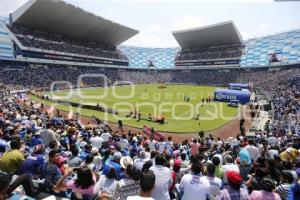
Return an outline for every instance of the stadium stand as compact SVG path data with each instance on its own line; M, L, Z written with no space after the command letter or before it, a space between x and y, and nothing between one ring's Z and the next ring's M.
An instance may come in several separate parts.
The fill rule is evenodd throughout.
M116 59L127 59L119 50L118 52L115 46L92 42L83 42L76 40L72 40L64 38L62 36L51 34L41 31L35 30L31 30L27 28L19 26L15 26L12 28L14 33L22 44L27 47L29 47L47 50L62 52L76 54L92 56L99 57L111 58Z
M250 67L272 65L280 64L278 65L293 63L299 63L300 55L300 29L296 29L298 30L294 30L272 35L258 38L251 39L244 41L245 48L244 53L241 58L240 67ZM270 62L270 58L273 53L278 57L278 62Z
M111 65L128 66L128 58L120 51L115 47L138 33L138 31L94 15L70 4L60 1L51 0L47 1L43 0L39 1L35 0L31 0L10 15L9 22L4 27L15 44L15 53L17 58L26 60L30 59L37 60L59 61L70 62L92 63L106 65ZM48 14L52 12L57 14L54 15ZM79 15L72 16L75 13L79 13ZM42 23L38 22L36 18L42 21ZM46 8L47 12L43 12Z
M208 65L212 66L221 65L239 66L240 57L243 53L244 45L242 45L242 40L240 34L232 21L228 21L230 22L225 22L207 26L196 29L185 30L181 31L174 31L173 34L175 38L181 47L181 51L177 55L175 59L175 66L203 66Z
M247 40L242 42L239 52L238 47L240 45L235 46L237 51L229 51L222 57L230 56L231 53L240 55L239 64L240 67L257 67L283 65L287 64L287 65L299 62L300 48L300 29L290 31L269 36ZM156 68L162 69L175 68L175 60L180 59L180 51L185 52L183 51L191 52L187 49L171 48L155 48L123 46L122 45L117 47L116 51L116 55L123 56L123 53L127 57L126 62L111 62L111 60L103 60L95 61L95 66L103 65L114 66L124 66L128 65L132 68L148 68L149 61L153 62ZM49 63L58 62L58 63L62 60L59 54L54 55L49 53L45 55L36 55L37 52L18 51L14 53L13 44L13 38L5 27L6 27L7 19L5 20L1 17L0 24L2 28L1 40L0 40L2 59L14 59L15 56L22 55L25 59L39 58L34 60L43 59L43 62L49 61ZM65 64L75 65L79 62L85 62L77 65L94 65L85 63L86 62L91 62L91 59L86 59L86 57L69 57L64 55ZM215 66L219 67L226 66L236 66L236 64L231 65L230 62L225 65L224 60L228 62L227 58L220 62L219 61L217 66L211 61L207 61L207 63L198 63L199 65L192 66L187 64L184 67L192 68L201 66L202 67L208 67ZM201 54L205 57L216 55L221 56L221 52L215 49L219 48L210 48L213 53ZM278 58L278 62L270 62L270 56L275 53ZM191 56L194 54L187 54L187 56ZM195 48L196 51L201 49ZM17 50L19 49L17 44ZM222 47L226 49L227 47Z
M253 39L245 40L240 47L241 47L239 52L237 48L235 52L240 58L239 66L249 68L254 67L271 66L299 63L300 53L300 29L290 31L281 33L263 37ZM146 68L148 65L148 61L152 59L155 63L157 68L175 68L175 60L179 57L180 59L180 48L167 48L163 49L135 47L125 46L120 46L120 48L129 59L129 66L136 68ZM274 53L278 56L279 62L270 62L270 56ZM203 53L202 55L206 57L213 55L220 56L221 52L217 53L207 54ZM204 66L200 64L194 67L208 67L213 65L212 61L209 61L208 65ZM190 65L186 64L185 67L194 68ZM188 54L188 56L192 56L194 54ZM188 52L191 50L185 50ZM181 51L185 51L184 49ZM231 52L227 52L230 54Z
M183 49L176 58L176 60L214 60L212 59L219 60L229 58L238 58L242 55L243 49L241 45L232 45L228 46L222 46L205 48L203 49L199 48Z
M6 24L8 23L8 19L6 18L0 17L0 59L14 59L15 57L13 50L13 43L10 38L8 33L5 28Z
M62 1L50 0L30 0L26 6L11 16L12 24L1 20L0 37L0 199L52 199L91 200L95 199L132 200L143 198L161 200L179 199L186 200L200 199L279 200L300 200L300 55L299 30L241 42L233 23L222 23L235 35L228 45L228 38L204 45L188 46L189 41L180 42L182 49L176 58L178 48L161 49L132 47L120 47L129 60L129 68L125 64L128 60L120 53L116 47L135 33L115 35L110 42L96 41L90 43L81 35L70 37L61 26L51 25L60 31L53 33L47 29L47 15L43 14L44 10L58 8L57 12L64 16L63 11L79 12L78 16L85 15L114 27L129 31L129 29L96 17ZM94 117L78 119L78 114L71 115L31 100L26 89L39 90L48 90L52 83L58 81L68 81L74 87L86 87L105 86L96 78L86 78L78 85L77 80L79 76L85 74L102 74L108 77L110 85L118 81L130 81L134 83L167 83L226 86L230 83L252 83L256 91L266 95L272 105L272 119L267 121L263 128L250 137L241 133L225 139L215 138L212 134L200 132L197 137L179 142L173 141L172 137L155 140L150 136L124 129L121 121L116 127ZM38 27L30 27L37 24L27 19L38 6L36 11L45 22ZM179 41L184 41L179 36L199 29L174 33ZM177 62L189 60L178 70L175 66L175 57ZM233 59L239 63L213 63ZM150 60L158 69L147 69ZM257 103L255 99L249 106L253 112ZM69 58L93 59L78 62ZM103 57L100 63L94 63L98 56ZM60 56L69 59L67 64ZM188 65L194 58L198 61ZM204 60L211 62L198 64ZM41 57L37 56L47 55L52 57ZM27 13L20 11L30 9ZM92 53L93 57L85 56ZM220 25L207 28L216 28ZM258 117L259 113L253 113Z

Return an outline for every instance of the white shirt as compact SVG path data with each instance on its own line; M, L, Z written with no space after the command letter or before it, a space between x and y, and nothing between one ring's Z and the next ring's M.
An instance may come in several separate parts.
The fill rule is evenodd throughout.
M173 147L173 142L171 141L167 141L165 145L165 148L169 151L171 151Z
M142 170L143 166L148 159L144 158L138 158L134 160L134 164L133 164L135 168L140 169L138 170Z
M156 165L149 168L152 170L156 178L154 188L151 194L152 198L159 200L170 200L169 191L169 187L171 186L172 182L171 172L169 168L160 165Z
M119 144L120 150L123 151L124 151L124 150L129 148L129 143L127 139L122 138L121 140L120 138Z
M95 157L94 155L93 163L96 167L97 170L100 170L101 169L103 164L102 161L102 157L100 155L96 155Z
M163 153L164 150L166 146L166 142L164 140L163 142L159 142L158 149L159 153Z
M272 136L268 138L268 141L271 146L275 146L278 142L278 139L276 137Z
M50 145L49 144L52 140L56 140L56 134L53 130L49 129L45 129L41 131L40 134L43 141L43 145L44 144L46 148Z
M247 145L245 148L249 153L252 160L256 161L259 157L259 152L257 147L252 145Z
M101 149L103 140L103 138L99 136L95 136L97 137L92 137L90 140L90 141L92 145L93 146L99 148L97 149Z
M264 147L261 143L261 146L260 144L258 148L259 154L260 156L264 156L263 153L265 153L264 150L265 152ZM268 151L269 147L270 148L269 144L266 149ZM266 153L267 153L267 152L266 151Z
M277 155L278 157L279 153L278 150L272 149L271 148L268 152L268 154L267 154L269 158L274 159L274 156Z
M194 200L207 199L207 197L210 197L210 183L207 178L200 175L186 174L182 177L179 187L181 192L182 190L184 193L181 200Z
M205 176L210 183L210 189L211 193L214 197L217 196L217 195L219 192L222 186L222 181L221 179L217 177L213 177Z
M156 147L155 146L157 142L154 140L153 141L149 141L148 144L151 151L155 151L156 149Z
M128 199L126 200L156 200L151 197L146 197L134 196L130 196L126 198Z
M223 141L221 140L219 140L217 141L218 149L220 149L223 143Z
M108 193L106 194L112 195L115 190L117 186L118 181L114 180L115 179L110 179L106 178L106 176L105 175L101 175L99 181L95 184L94 191L95 194Z
M101 137L103 140L103 142L108 142L111 137L112 137L110 133L108 132L104 133L103 134L102 132Z

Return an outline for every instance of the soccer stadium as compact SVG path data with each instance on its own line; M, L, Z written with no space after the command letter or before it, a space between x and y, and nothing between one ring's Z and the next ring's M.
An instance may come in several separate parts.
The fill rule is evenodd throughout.
M300 28L294 26L292 30L244 39L245 33L238 25L239 19L219 20L213 23L170 31L169 36L177 45L173 47L139 46L130 45L130 41L144 34L143 30L139 30L108 19L65 0L21 0L22 4L15 7L0 18L0 200L34 199L111 200L270 200L300 200ZM284 2L290 5L300 9L300 3ZM290 14L295 20L298 15L294 9ZM153 32L160 33L157 27ZM0 7L7 5L0 2ZM259 29L259 25L251 29Z

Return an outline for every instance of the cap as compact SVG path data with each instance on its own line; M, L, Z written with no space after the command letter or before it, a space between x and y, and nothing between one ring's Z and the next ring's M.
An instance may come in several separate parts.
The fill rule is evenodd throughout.
M174 165L175 166L180 166L182 161L178 159L179 160L175 160Z
M92 147L91 154L93 155L98 153L99 151L100 150L96 147Z
M126 157L122 157L120 161L120 163L122 167L122 168L126 169L129 165L133 165L133 161L131 157L127 156Z
M145 150L144 152L143 150L139 152L139 158L145 158L146 157Z
M112 160L117 160L121 159L122 155L120 152L115 152L113 155Z
M234 171L228 171L226 174L227 178L229 182L236 185L240 185L241 184L243 180L241 176L238 172Z

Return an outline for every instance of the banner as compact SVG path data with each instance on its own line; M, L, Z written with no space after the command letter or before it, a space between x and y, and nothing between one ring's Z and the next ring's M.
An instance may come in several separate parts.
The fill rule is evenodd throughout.
M237 100L242 104L244 104L249 103L251 94L248 90L239 90L221 89L216 89L214 93L214 100L217 101L225 102L229 102L232 100Z
M152 135L151 130L152 132L151 128L145 125L144 124L143 131L148 137L151 137L151 133ZM154 138L153 139L157 141L158 141L162 138L165 138L163 135L156 131L154 131L153 136Z

